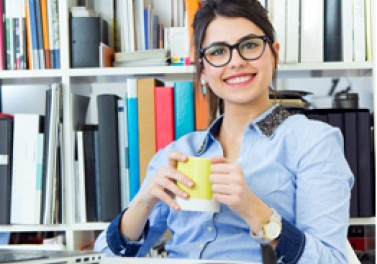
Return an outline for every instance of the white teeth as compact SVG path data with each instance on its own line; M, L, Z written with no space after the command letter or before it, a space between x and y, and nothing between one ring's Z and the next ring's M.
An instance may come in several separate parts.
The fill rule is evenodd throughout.
M244 82L250 79L252 77L248 76L243 76L241 77L237 77L230 79L227 80L227 82L231 84L240 83Z

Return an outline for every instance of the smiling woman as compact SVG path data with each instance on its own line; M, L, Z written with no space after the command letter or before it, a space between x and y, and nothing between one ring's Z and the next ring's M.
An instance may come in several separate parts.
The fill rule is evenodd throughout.
M182 137L158 152L150 162L144 182L137 195L128 207L116 217L105 231L97 239L95 249L111 255L130 256L144 256L168 229L173 235L165 247L169 258L209 259L262 262L261 244L269 244L281 263L347 263L345 250L349 213L350 192L354 179L343 153L343 139L340 131L324 123L311 120L302 115L290 113L280 105L272 106L269 97L270 84L274 79L275 70L279 60L279 43L275 42L274 30L267 16L266 10L255 0L207 0L197 13L193 22L197 77L208 92L211 111L210 126L206 131L197 131ZM213 199L220 204L220 212L183 211L174 198L190 199L186 188L192 188L197 184L191 178L177 170L177 163L187 161L189 157L202 157L211 159L210 180L212 187Z

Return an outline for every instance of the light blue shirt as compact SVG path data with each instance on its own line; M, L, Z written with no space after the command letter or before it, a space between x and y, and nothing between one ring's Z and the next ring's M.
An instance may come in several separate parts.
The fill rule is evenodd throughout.
M249 188L270 207L275 209L283 218L283 228L276 251L280 259L280 263L347 263L345 252L349 215L350 195L354 179L343 153L343 140L340 130L320 121L310 120L302 114L289 115L280 107L273 107L245 127L242 144L237 162L243 169ZM208 213L171 210L166 204L159 202L151 213L141 240L137 242L130 242L120 234L118 227L120 214L96 240L95 250L106 252L109 255L122 255L145 256L150 249L169 228L173 235L165 247L171 258L195 258L262 262L260 246L249 234L250 228L243 219L222 203L219 213ZM223 155L222 146L216 138L222 121L220 116L207 131L194 132L182 137L157 153L149 164L146 179L141 188L145 188L158 169L167 165L169 151L178 151L190 156L212 157Z

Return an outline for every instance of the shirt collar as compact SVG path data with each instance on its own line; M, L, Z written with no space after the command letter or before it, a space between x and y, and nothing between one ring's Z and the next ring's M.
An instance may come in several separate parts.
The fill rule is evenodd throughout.
M248 127L255 127L257 131L267 138L271 138L276 130L279 126L281 124L291 115L289 111L284 108L283 106L278 104L273 106L266 111L249 124ZM207 133L204 134L204 138L201 145L197 151L197 154L201 154L208 147L211 142L215 141L219 133L223 118L222 114L213 122L207 130Z

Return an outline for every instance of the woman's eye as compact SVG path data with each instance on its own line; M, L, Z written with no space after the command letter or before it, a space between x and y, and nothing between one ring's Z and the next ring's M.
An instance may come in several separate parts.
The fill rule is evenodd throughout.
M241 46L244 48L242 49L253 49L258 47L259 45L259 43L257 41L253 40L247 40L249 41L245 41Z
M218 46L214 46L216 47L212 47L206 51L207 55L212 56L220 56L226 54L226 47Z

